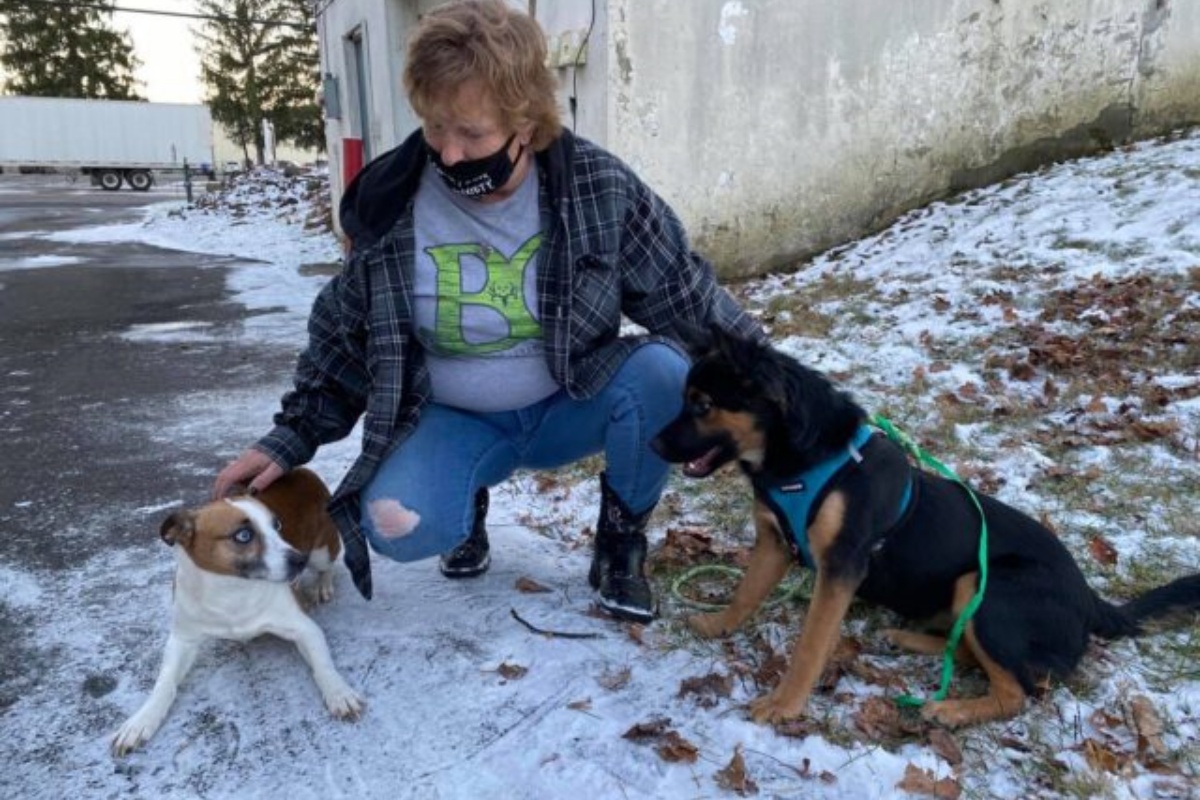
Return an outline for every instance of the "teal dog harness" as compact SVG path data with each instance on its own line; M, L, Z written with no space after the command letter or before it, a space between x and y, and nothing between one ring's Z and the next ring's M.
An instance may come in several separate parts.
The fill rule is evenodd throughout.
M863 460L861 450L872 436L872 428L864 424L856 432L853 438L842 451L789 479L769 484L755 480L755 486L760 497L775 515L799 560L807 567L816 569L809 542L808 527L833 478L852 462L859 463ZM903 518L911 501L912 487L911 480L905 487L896 520Z

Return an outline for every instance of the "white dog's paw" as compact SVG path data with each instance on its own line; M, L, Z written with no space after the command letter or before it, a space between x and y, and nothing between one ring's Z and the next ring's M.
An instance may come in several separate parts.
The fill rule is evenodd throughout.
M366 703L349 685L343 683L339 685L331 687L323 693L325 704L332 715L337 718L348 721L355 721L359 719L365 709Z
M139 715L135 715L127 720L112 736L110 746L111 752L114 757L123 757L149 740L157 730L159 723L152 720L148 720Z
M330 570L320 574L316 583L316 596L317 602L323 604L328 603L333 600L334 595L333 576Z

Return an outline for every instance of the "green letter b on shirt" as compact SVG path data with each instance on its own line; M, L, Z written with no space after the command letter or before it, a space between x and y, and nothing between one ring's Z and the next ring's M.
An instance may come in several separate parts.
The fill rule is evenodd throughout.
M543 240L540 233L527 240L510 259L497 250L482 244L447 244L426 249L437 269L436 308L436 327L433 336L437 352L445 356L482 356L507 350L526 340L540 337L542 328L527 306L524 290L526 273ZM490 342L467 341L464 312L468 307L483 307L493 310L504 320L506 330ZM477 259L486 267L486 282L477 292L464 292L462 260L466 257ZM473 332L479 334L481 326L475 324Z

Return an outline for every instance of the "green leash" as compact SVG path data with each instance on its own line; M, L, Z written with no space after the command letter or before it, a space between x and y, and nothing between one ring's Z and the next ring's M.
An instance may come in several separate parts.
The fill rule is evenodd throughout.
M954 472L921 448L906 434L899 430L887 419L878 415L873 415L869 423L883 431L885 435L913 457L918 463L930 466L943 477L962 486L979 512L981 520L979 551L980 570L977 590L957 619L950 632L943 658L941 685L933 697L934 702L944 700L948 694L953 672L954 656L966 626L983 601L987 581L988 549L987 545L988 533L986 517L975 493ZM926 702L922 699L908 694L895 697L896 704L903 707L920 707Z
M707 574L718 574L736 578L743 574L743 570L736 567L720 564L704 564L691 567L673 580L671 586L671 592L680 603L702 611L720 611L727 606L697 600L687 596L681 591L682 587L697 577ZM802 578L796 581L785 583L780 592L777 588L774 597L763 604L767 608L772 608L796 598L806 597L811 590L810 579Z

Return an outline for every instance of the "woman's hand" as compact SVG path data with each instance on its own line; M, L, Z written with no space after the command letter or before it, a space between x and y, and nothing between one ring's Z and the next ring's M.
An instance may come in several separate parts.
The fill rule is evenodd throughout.
M264 453L254 449L247 449L235 460L222 469L215 481L213 489L213 497L217 500L226 496L239 485L247 487L250 494L254 494L265 489L273 482L284 474L285 470Z

